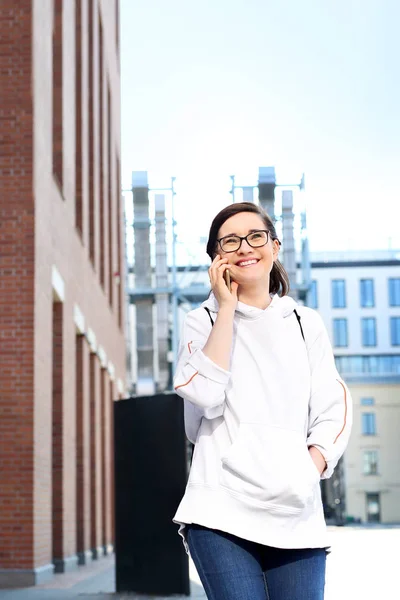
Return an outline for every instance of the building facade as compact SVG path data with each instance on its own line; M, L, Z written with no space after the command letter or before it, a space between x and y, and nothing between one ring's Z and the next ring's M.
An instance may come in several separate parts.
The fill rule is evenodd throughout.
M0 74L2 125L0 221L0 410L0 515L0 587L34 585L53 576L54 570L62 572L108 553L113 545L112 446L112 403L126 394L126 364L124 292L124 242L123 209L120 191L120 84L118 22L119 0L4 0L1 7L2 67Z
M344 483L346 503L345 511L348 517L365 522L376 522L389 523L400 522L400 466L397 458L400 454L400 322L400 251L375 251L341 254L327 253L322 256L313 255L312 272L313 282L311 305L321 314L330 334L338 369L351 390L354 404L354 419L353 430L344 460Z

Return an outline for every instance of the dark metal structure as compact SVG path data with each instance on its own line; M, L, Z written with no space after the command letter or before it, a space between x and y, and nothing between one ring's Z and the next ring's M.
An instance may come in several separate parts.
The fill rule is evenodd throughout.
M171 522L185 489L187 477L187 456L183 417L183 402L174 394L160 394L151 396L128 398L114 403L115 467L116 591L162 596L177 594L190 595L188 556L184 549L177 525Z

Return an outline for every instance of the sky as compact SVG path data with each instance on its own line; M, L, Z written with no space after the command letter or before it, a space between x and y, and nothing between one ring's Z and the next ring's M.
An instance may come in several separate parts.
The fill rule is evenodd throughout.
M176 177L175 213L179 241L206 237L211 221L219 210L231 202L230 175L235 175L237 185L257 185L259 166L275 166L279 184L298 183L304 171L306 186L304 194L295 193L296 203L306 203L310 251L386 248L400 248L400 79L398 74L400 5L397 0L214 0L121 0L122 187L131 188L131 171L148 171L150 187L170 187L170 177Z

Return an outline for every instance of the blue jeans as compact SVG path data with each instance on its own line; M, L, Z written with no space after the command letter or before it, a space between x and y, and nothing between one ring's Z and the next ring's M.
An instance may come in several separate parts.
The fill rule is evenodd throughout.
M208 600L324 600L326 555L325 549L277 549L242 539L230 534L198 525L187 525L186 537L192 557L205 590Z

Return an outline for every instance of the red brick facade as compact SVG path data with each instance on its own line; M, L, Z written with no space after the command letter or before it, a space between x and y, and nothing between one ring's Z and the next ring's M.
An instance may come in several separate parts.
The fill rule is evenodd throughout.
M123 222L120 188L120 84L117 30L118 0L2 0L0 8L0 113L2 122L0 172L0 587L31 585L52 576L53 570L63 571L106 553L113 543L112 484L112 401L125 394L125 378Z

